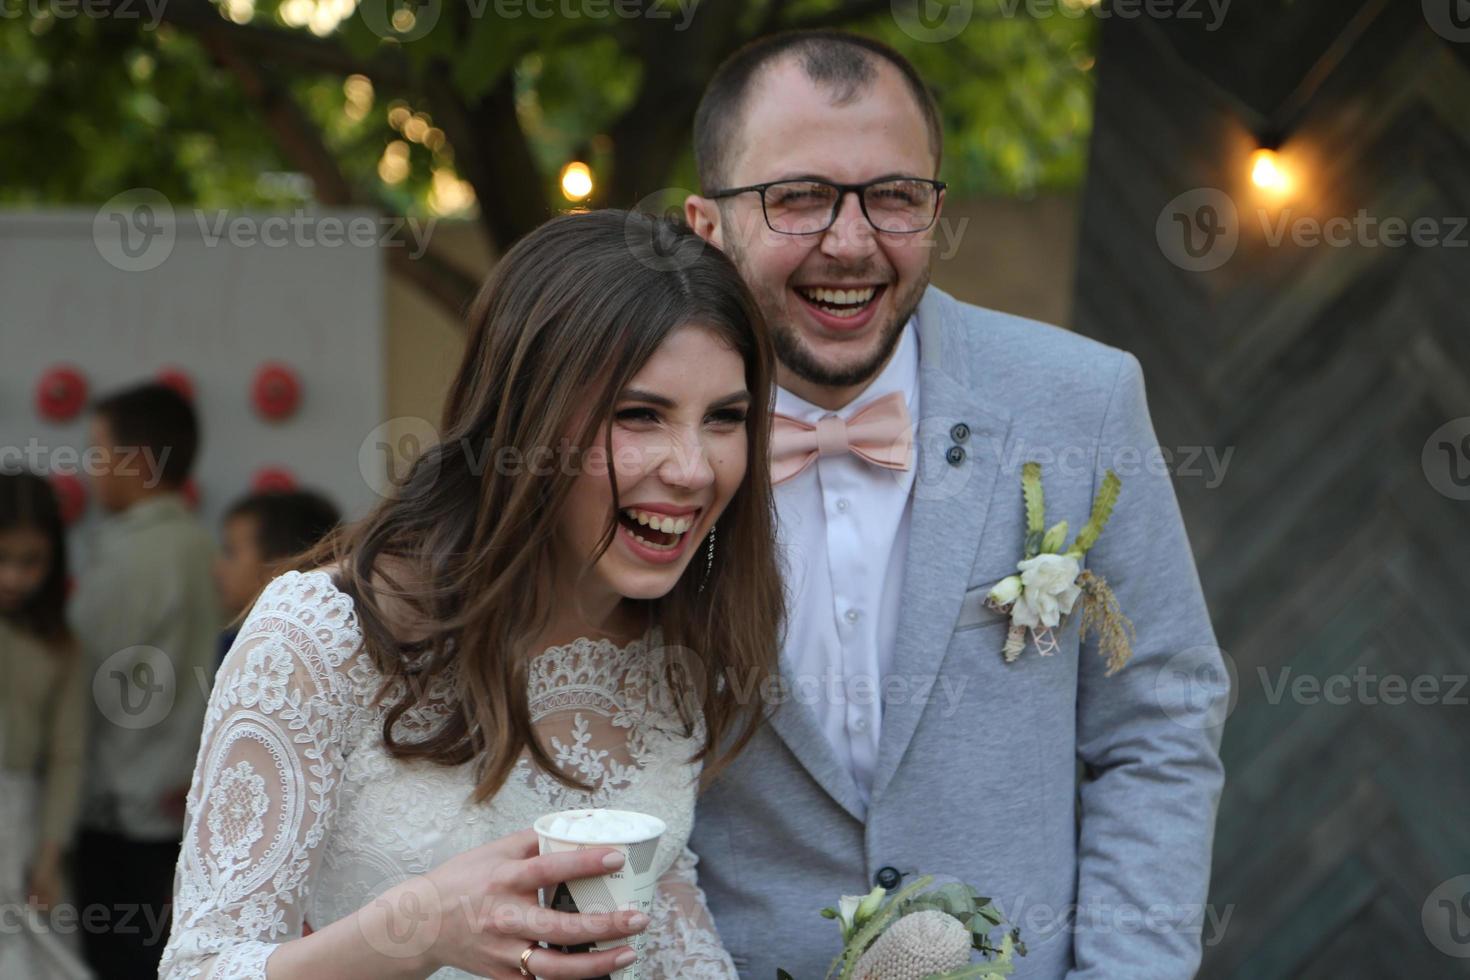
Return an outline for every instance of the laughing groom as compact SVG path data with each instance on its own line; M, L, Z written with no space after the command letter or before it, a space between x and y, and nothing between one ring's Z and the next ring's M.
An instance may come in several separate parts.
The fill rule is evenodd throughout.
M1028 949L1013 976L1049 980L1180 980L1198 969L1216 808L1224 777L1218 755L1224 672L1170 479L1160 465L1139 363L1132 355L1051 326L968 305L927 284L935 230L943 205L940 117L912 64L887 47L857 36L819 31L762 38L731 56L709 84L695 119L695 148L702 193L686 199L688 223L736 262L767 316L781 359L772 465L792 609L782 655L786 684L751 747L702 797L691 843L719 930L743 977L771 980L782 967L801 979L821 977L841 943L836 926L817 915L839 898L932 872L976 885L1021 932ZM1060 555L1014 581L1020 560L1037 551L1022 498L1023 463L1039 461L1046 524L1082 529L1110 469L1122 479L1118 501L1100 536L1071 569L1085 586L1105 580L1134 633L1113 620L1081 638L1084 605L1106 589L1080 595Z

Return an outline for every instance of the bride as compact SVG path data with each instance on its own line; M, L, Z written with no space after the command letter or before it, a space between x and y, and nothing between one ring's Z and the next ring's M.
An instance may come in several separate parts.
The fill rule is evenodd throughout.
M696 789L750 739L759 706L737 699L774 672L782 613L766 455L774 358L756 308L731 263L678 225L642 215L608 211L554 218L504 255L470 310L465 354L446 401L440 441L416 459L391 496L357 524L339 531L262 591L215 680L189 800L162 978L603 977L634 958L627 944L601 953L553 950L645 933L645 977L734 978L696 883L696 858L687 848ZM622 856L608 847L539 857L532 821L551 810L603 806L648 812L666 821L653 916L577 914L540 909L537 890L620 866Z

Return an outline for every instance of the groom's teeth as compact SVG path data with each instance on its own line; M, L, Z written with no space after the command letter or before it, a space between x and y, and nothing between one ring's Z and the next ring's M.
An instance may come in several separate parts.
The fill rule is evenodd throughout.
M817 302L833 305L853 305L864 304L870 301L876 293L876 288L872 286L855 289L833 289L821 287L803 287L799 290L808 298Z

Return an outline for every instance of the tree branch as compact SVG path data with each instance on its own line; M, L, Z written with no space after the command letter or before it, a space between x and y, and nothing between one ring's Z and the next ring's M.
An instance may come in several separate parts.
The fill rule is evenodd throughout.
M239 55L289 66L298 70L322 72L343 77L352 74L365 74L377 85L399 91L412 87L412 75L400 49L383 47L369 59L358 58L337 43L305 32L234 23L223 18L216 7L207 0L169 0L160 7L164 21L215 47L222 45ZM121 3L127 0L101 0L106 3Z
M234 50L228 40L205 34L199 39L214 58L236 77L247 96L259 106L264 120L286 159L312 180L315 199L328 206L346 207L363 204L365 197L354 188L323 141L318 128L283 87L260 71L256 62ZM475 279L426 250L416 259L400 248L386 249L389 271L415 284L440 305L455 322L461 322L463 310L477 285ZM380 201L372 204L391 213Z
M493 248L502 252L549 217L544 180L516 112L513 72L507 71L475 104L467 104L453 84L447 65L434 65L427 80L429 108L454 149L456 169L474 189L479 206L482 224Z

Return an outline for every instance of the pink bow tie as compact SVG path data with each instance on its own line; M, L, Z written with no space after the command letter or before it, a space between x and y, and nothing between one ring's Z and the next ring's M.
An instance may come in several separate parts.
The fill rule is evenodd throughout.
M912 430L905 400L900 392L893 392L867 405L846 421L834 415L823 418L813 425L779 413L774 414L772 439L771 474L773 484L778 484L799 474L820 456L838 455L849 451L872 464L894 470L910 469L912 454Z

